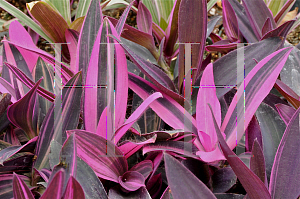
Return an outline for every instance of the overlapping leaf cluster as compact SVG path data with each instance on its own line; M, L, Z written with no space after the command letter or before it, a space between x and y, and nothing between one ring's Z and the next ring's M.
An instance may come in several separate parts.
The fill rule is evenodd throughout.
M80 1L76 12L69 11L74 1L64 0L47 0L28 3L27 7L31 19L5 1L1 0L0 5L30 28L29 32L16 20L10 23L9 38L3 38L3 65L0 81L1 100L0 105L0 198L155 198L167 199L172 198L297 198L300 194L300 154L298 150L300 138L299 120L300 92L300 51L295 47L290 47L285 40L288 33L298 25L299 19L282 22L295 0L256 0L250 1L222 0L223 13L222 20L227 40L212 32L221 17L208 18L207 12L217 1L196 0L152 1L114 2L107 1L101 4L98 0ZM40 36L49 41L58 52L53 56L38 48L36 44ZM101 10L117 8L121 3L127 6L119 20L103 15ZM137 15L137 29L124 23L131 8ZM212 63L211 51L222 53L222 57ZM206 46L206 41L214 43ZM190 63L192 70L188 70Z

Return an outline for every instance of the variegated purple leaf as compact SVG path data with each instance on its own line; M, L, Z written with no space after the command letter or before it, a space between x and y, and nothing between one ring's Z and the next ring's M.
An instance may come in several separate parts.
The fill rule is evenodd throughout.
M116 182L118 182L118 178L124 174L128 169L127 162L119 148L114 145L111 141L107 140L100 136L96 134L81 130L69 130L68 134L74 133L75 135L77 146L77 155L91 166L91 167L99 177Z
M34 197L27 185L25 183L17 174L13 173L13 192L14 198L21 199L34 199Z
M78 156L77 158L77 169L76 180L80 183L83 190L85 194L86 199L92 199L96 198L103 199L108 199L107 194L101 182L91 167L81 159Z
M264 155L262 149L259 144L257 140L258 139L255 139L253 145L252 149L251 154L252 155L250 159L250 168L261 180L266 186L268 189L268 182L266 172Z
M248 126L248 127L245 132L245 143L246 151L252 151L252 147L255 139L257 139L258 142L263 149L262 138L262 136L260 127L258 122L255 116L253 116L253 117Z
M263 36L268 32L272 30L272 26L270 18L267 18L263 26L262 30L262 34Z
M13 198L13 179L15 174L2 174L4 175L0 175L0 197L4 199L9 199ZM21 180L27 184L25 185L30 185L30 178L27 178L29 177L22 175L18 175L19 179L23 179Z
M3 93L9 93L11 97L11 102L15 103L17 100L15 99L17 99L13 86L11 84L1 77L0 78L0 92Z
M63 195L63 199L71 199L69 198L76 199L85 199L84 191L83 190L81 186L76 179L72 176L71 176L68 181L66 189Z
M197 125L195 119L188 114L180 104L178 104L174 99L163 93L163 98L158 99L149 105L157 114L162 120L175 129L185 129L185 125L189 132L197 133ZM139 95L144 100L151 95L151 93L160 91L160 90L149 82L144 79L137 76L129 72L129 88Z
M123 12L115 28L116 28L116 30L119 36L120 36L123 30L128 14L134 2L135 1L132 1Z
M15 145L19 145L19 146L21 145L19 140L12 126L8 126L8 127L5 134L3 139L4 141L9 143L15 146ZM2 103L3 103L1 99L0 105Z
M291 103L295 108L299 108L300 106L300 100L298 95L288 86L281 81L277 79L275 84L274 87L279 91L281 95L285 97L286 100L287 98L287 101Z
M3 165L3 162L7 160L9 158L18 153L25 152L33 152L34 150L35 145L37 140L37 137L36 137L32 139L25 144L21 146L11 146L1 150L0 153L0 164Z
M292 20L288 21L276 28L274 30L266 31L263 33L263 36L261 40L266 39L270 37L279 37L283 39L281 40L285 40L290 29L293 25L295 22L295 20Z
M52 171L53 169L56 165L60 163L60 154L62 147L62 145L55 140L53 139L50 144L49 161L50 167Z
M164 152L165 167L168 184L169 185L174 199L189 198L195 198L211 199L216 198L212 192L208 189L206 185L202 182L190 171L177 160L168 154ZM183 185L189 185L187 186L181 186Z
M233 9L228 0L224 0L223 2L222 0L223 14L223 23L225 32L227 36L231 42L236 42L234 41L240 40L239 29L237 18Z
M239 130L237 134L232 132L236 132L240 122L243 122L244 127L247 127L252 118L253 115L260 104L263 100L268 94L272 88L292 49L286 48L277 51L268 56L258 63L249 73L245 79L243 86L240 86L235 96L236 101L234 100L232 101L228 110L225 117L221 127L221 132L223 132L227 135L227 143L232 150L236 145L240 140L244 132ZM244 101L244 95L243 97L244 89L247 94L245 98L245 114L243 109L239 109L237 115L232 113L236 110L237 105L240 106ZM236 116L238 123L236 126Z
M20 173L24 173L31 172L32 166L32 160L34 156L35 155L25 155L11 159L8 160L3 163L3 166L0 167L0 174L6 174L14 172ZM19 156L18 154L17 156Z
M121 138L133 124L133 123L137 121L142 114L144 113L148 106L157 99L163 97L161 93L155 92L157 93L154 93L146 99L145 100L131 115L126 121L115 133L115 135L114 137L116 144Z
M203 62L203 57L204 49L206 41L207 19L207 0L187 0L185 1L181 1L178 16L178 35L179 43L198 43L193 45L192 46L191 52L192 59L192 63L191 68L197 68L197 74L192 76L195 78L200 75L202 60ZM179 45L179 66L184 66L184 45ZM179 67L178 86L180 89L183 83L184 73L184 67Z
M235 50L220 58L215 62L213 63L214 67L214 75L215 85L222 85L222 88L216 88L218 99L225 94L230 90L233 85L239 84L242 82L237 82L237 77L244 77L244 71L246 77L256 64L254 60L260 61L264 58L277 50L281 46L282 40L277 37L274 38L270 38L251 45L244 47L238 49L243 50L245 57L241 60L245 65L245 70L241 70L241 73L237 72L227 72L230 71L239 71L237 69L238 65L237 58L238 57L237 50ZM229 86L227 89L224 85ZM225 65L228 67L223 67ZM257 53L259 49L259 53ZM195 93L194 91L193 89L193 93Z
M276 107L278 112L282 119L285 123L287 126L289 122L292 117L296 111L293 107L287 105L281 104L277 104L275 105Z
M42 79L40 79L30 91L22 98L8 108L7 115L10 121L16 126L22 128L30 139L34 138L37 134L36 129L33 125L33 114L36 101L36 92L39 85Z
M57 96L56 100L46 115L39 133L39 138L37 146L36 151L37 158L35 164L35 168L39 170L46 167L49 167L49 161L48 159L51 140L55 139L57 141L61 144L67 139L66 130L76 129L78 123L80 112L80 106L82 91L82 76L80 71L63 87L62 92L62 96ZM54 104L58 104L61 103L62 105L59 109L55 109ZM55 116L56 112L57 111L62 113L59 117Z
M109 189L109 198L118 199L131 199L135 198L146 199L151 199L151 197L146 188L144 187L142 187L136 191L127 193L125 193L117 188L116 187Z
M286 129L279 145L277 151L272 169L272 173L271 175L269 188L272 198L295 198L299 197L299 192L300 182L297 177L300 176L300 168L296 165L300 165L300 153L296 150L299 145L300 138L299 127L299 115L300 109L298 109L293 116L290 121Z
M152 35L152 17L150 12L146 6L141 2L138 5L137 20L136 18L138 28L139 30L149 34Z
M65 34L66 42L68 43L68 47L70 55L70 68L72 71L76 71L76 67L77 53L78 37L79 37L78 32L75 31L71 29L67 29L65 32Z
M59 170L54 176L48 185L46 190L41 197L41 199L61 199L63 190L64 176L65 178L64 171L65 170Z
M159 42L163 39L163 37L167 36L166 35L165 31L159 26L155 23L153 21L152 24L152 30L154 35L157 39Z
M260 198L271 199L270 193L269 192L267 188L264 184L236 155L229 147L223 137L216 121L212 110L211 108L211 113L213 117L214 124L220 145L221 148L225 156L231 167L237 176L250 198Z
M82 70L83 74L83 85L85 85L85 82L87 70L89 65L89 61L91 56L93 47L97 36L97 33L99 29L102 22L102 12L100 6L100 2L97 0L92 0L90 4L89 9L83 23L83 25L79 36L77 48L76 67L75 73L81 70Z
M153 170L153 164L151 160L145 160L143 161L142 161L135 165L129 170L132 171L136 171L140 173L144 176L145 180L146 180Z
M136 171L127 171L121 176L119 176L119 180L118 181L119 183L122 187L123 188L128 191L135 191L139 189L141 187L145 186L145 180L144 176L140 173Z
M222 41L215 42L215 43L211 45L205 46L205 48L208 52L213 51L215 51L223 53L228 53L228 52L237 48L237 43L230 43L230 41L228 40L220 40Z
M17 78L29 88L32 89L34 87L35 83L29 78L20 70L16 67L12 65L8 64L10 63L5 63L5 64L13 73ZM39 86L37 88L37 92L41 95L46 99L52 102L54 101L55 97L55 95L51 92Z
M211 176L212 183L212 187L213 193L222 193L227 192L235 183L236 185L237 178L235 174L231 168L230 167L226 167L218 170Z
M276 15L274 18L275 21L278 25L281 21L291 9L294 4L297 1L295 0L287 0L285 4L284 4L280 10Z
M161 173L155 175L150 179L148 181L146 187L150 194L152 198L156 198L160 195L163 182L162 181L162 177Z
M273 18L272 14L268 8L263 0L247 1L244 0L242 1L244 6L251 25L257 38L260 39L263 37L262 32L263 26L268 17L269 18L271 22L271 29L272 29L276 28L276 24Z

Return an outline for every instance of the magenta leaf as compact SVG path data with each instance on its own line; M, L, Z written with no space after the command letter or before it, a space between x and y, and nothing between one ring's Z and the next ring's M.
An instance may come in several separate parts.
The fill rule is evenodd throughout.
M27 185L25 183L17 174L13 173L13 192L14 198L21 199L34 199L34 197Z
M283 104L277 104L275 105L279 114L285 123L287 126L289 122L296 111L293 107Z
M0 185L0 197L4 199L9 199L13 198L13 179L16 174L13 174L9 173L11 174L6 174L0 175L0 180L1 184ZM30 178L29 178L26 176L22 175L18 175L18 178L21 179L23 179L21 180L27 184L25 185L30 185Z
M203 182L202 182L190 171L177 160L168 154L164 152L165 167L167 179L174 199L189 198L197 199L195 198L211 199L216 198L213 193L209 190ZM181 186L183 185L189 185L187 186Z
M127 162L119 148L114 145L111 141L107 140L100 136L96 134L81 130L69 130L68 134L74 133L75 135L77 146L77 155L83 160L88 163L98 176L104 179L110 180L118 183L118 178L124 174L128 169Z
M118 181L121 186L128 191L135 191L139 189L141 187L145 186L145 180L144 176L140 173L136 171L127 171L121 176L119 176L119 181Z
M223 137L216 121L214 117L214 112L213 114L211 107L211 113L213 117L214 124L220 145L221 148L225 156L231 167L237 176L250 198L260 198L271 199L270 192L269 194L268 190L262 181L244 164L229 147Z
M284 198L282 197L291 198L297 198L299 195L299 190L300 182L297 176L300 176L300 170L298 166L296 166L300 164L300 153L296 150L299 145L300 138L299 129L299 115L300 109L298 109L293 116L290 121L286 129L279 145L277 151L272 169L269 188L272 198Z
M40 79L30 91L22 98L8 108L7 115L10 121L16 126L22 128L30 139L36 136L37 132L36 131L36 127L33 126L33 114L36 101L36 92L39 85L42 79Z
M72 176L71 176L68 181L66 189L63 195L63 198L66 199L71 199L69 198L78 199L85 199L84 191L83 190L81 186L76 179Z
M71 29L67 29L65 32L65 34L66 42L68 43L68 47L70 55L70 69L75 72L79 72L77 71L76 70L77 51L78 39L79 36L77 31Z
M141 2L138 5L137 20L136 18L138 28L139 30L149 34L152 35L152 17L150 12L145 5Z
M87 70L89 65L89 61L91 56L93 47L97 36L97 33L102 23L102 12L100 6L100 2L97 0L92 0L90 4L89 9L83 23L79 37L78 42L77 49L76 66L76 70L74 71L78 71L82 70L83 74L83 85L85 85L85 82Z
M65 178L64 171L65 170L59 170L54 176L48 185L46 190L41 197L41 199L61 199L63 190L64 176Z
M142 161L135 165L129 170L132 171L136 171L140 173L144 176L145 179L147 179L149 175L150 175L153 170L153 164L151 160L145 160L143 161Z
M263 100L269 93L272 88L292 49L286 48L277 51L268 56L258 63L249 73L245 79L243 86L240 86L234 98L238 100L233 100L230 105L227 112L221 127L221 131L228 135L226 140L230 148L233 149L240 140L244 132L239 130L236 136L236 134L238 123L236 126L236 116L238 122L243 122L244 126L247 127L252 118L253 115L260 104ZM243 114L241 108L237 115L233 114L238 104L244 103L244 96L242 97L244 90L247 94L245 97L245 113Z

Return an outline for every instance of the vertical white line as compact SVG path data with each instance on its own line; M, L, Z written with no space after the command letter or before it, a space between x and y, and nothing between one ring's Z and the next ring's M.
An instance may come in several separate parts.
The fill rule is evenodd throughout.
M56 141L61 144L63 144L62 131L62 117L61 119L62 111L62 96L61 89L62 85L61 70L61 43L54 43L55 53L55 64L54 83L54 92L55 96L54 113L54 124L55 130L59 132L56 138Z

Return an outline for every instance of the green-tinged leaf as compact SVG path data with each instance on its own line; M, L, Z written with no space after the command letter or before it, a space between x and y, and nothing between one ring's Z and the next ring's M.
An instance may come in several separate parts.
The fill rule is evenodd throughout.
M31 15L39 24L45 33L55 42L60 43L64 43L65 41L65 32L69 27L67 23L62 16L58 13L50 6L47 3L43 2L37 2L32 6L31 7L28 3L27 6L28 10Z
M14 172L13 177L13 192L14 198L19 199L34 199L34 197L30 190L23 180L16 174Z
M80 71L63 87L62 92L62 98L58 95L52 106L49 110L44 120L40 131L39 138L36 151L37 159L35 163L35 168L39 170L43 168L50 168L48 159L50 150L50 143L54 138L57 142L61 144L67 139L66 130L76 129L78 123L80 112L80 106L82 91L82 76ZM59 104L63 106L56 106ZM56 115L59 114L59 116Z
M139 30L149 34L151 35L152 33L152 18L150 13L146 6L141 2L140 2L138 6L137 21L137 25Z
M211 199L216 198L213 194L203 182L202 182L190 171L177 160L168 154L166 152L164 155L166 174L168 182L169 185L174 199L180 199L184 198L197 199L201 198L206 199ZM182 186L184 185L189 185L187 186Z
M159 24L160 24L160 13L158 9L157 8L157 1L153 0L142 0L142 1L149 10L150 12L154 23Z
M287 1L288 0L270 0L269 5L268 3L268 8L270 9L273 14L273 16L276 16L277 14L283 6Z
M50 144L49 161L50 167L53 171L54 166L60 163L60 152L62 148L62 145L55 140L52 140Z
M69 26L71 23L71 13L70 4L70 0L49 0L55 7L59 12L68 24Z
M8 108L8 110L7 114L10 121L15 125L21 128L25 131L27 135L30 139L36 136L38 134L37 133L34 126L33 125L33 114L35 106L36 100L36 95L37 89L41 81L41 78L35 85L25 96L15 103Z
M264 103L262 103L258 108L256 112L256 116L260 126L262 136L263 146L263 151L265 162L266 172L268 180L270 179L271 171L275 156L278 147L281 139L286 128L286 126L282 119L280 117L278 113L278 112L268 105Z
M207 11L208 11L219 1L217 0L210 0L207 4Z
M79 1L77 8L77 11L75 19L77 19L81 17L86 16L90 5L92 0L83 0Z
M53 43L52 39L46 34L44 32L38 24L36 23L24 13L6 1L4 0L0 0L0 7L7 11L9 13L23 22L27 25L33 30L47 40L48 42Z
M101 182L91 167L81 159L78 156L77 159L77 172L76 179L81 185L84 191L86 199L92 199L96 198L103 199L108 199L106 192Z

